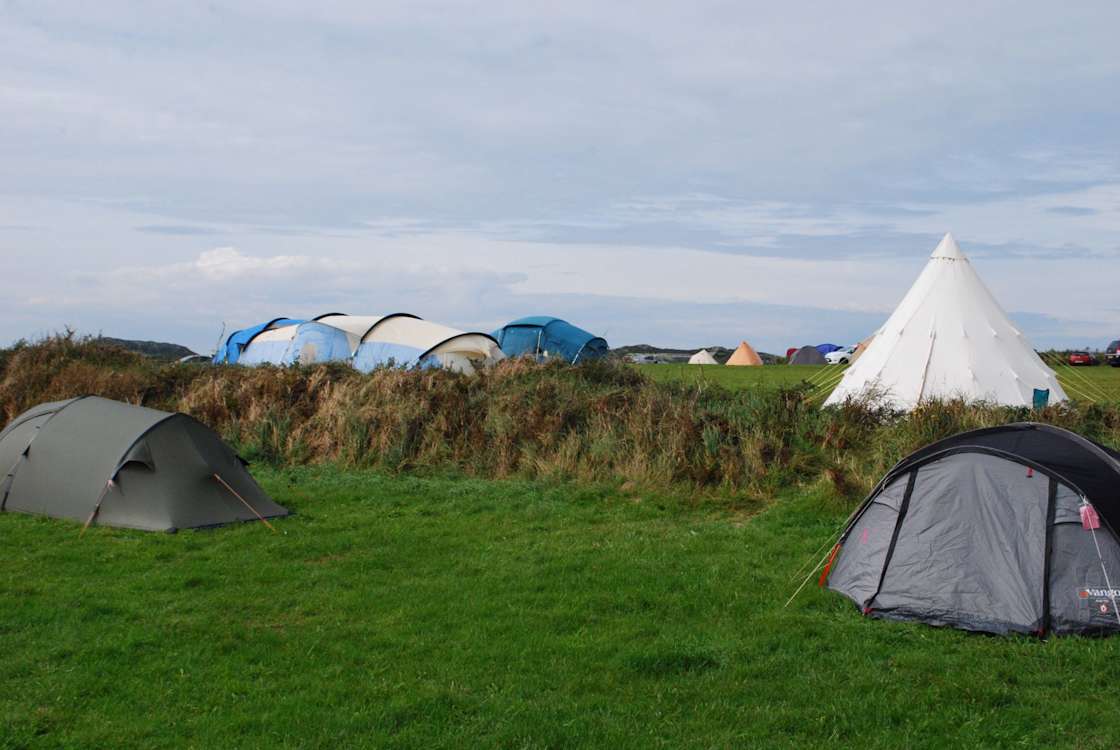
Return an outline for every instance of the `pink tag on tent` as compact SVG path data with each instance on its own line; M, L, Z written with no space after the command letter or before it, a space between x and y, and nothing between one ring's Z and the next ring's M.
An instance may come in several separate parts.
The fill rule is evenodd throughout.
M1083 528L1087 530L1096 529L1100 528L1100 520L1098 514L1092 505L1086 503L1080 506L1080 515Z

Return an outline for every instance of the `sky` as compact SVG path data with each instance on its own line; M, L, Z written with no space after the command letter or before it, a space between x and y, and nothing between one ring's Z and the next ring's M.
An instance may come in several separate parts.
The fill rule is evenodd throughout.
M1051 2L625 2L290 2L283 0L194 3L0 1L0 249L5 293L0 296L0 345L61 330L177 342L209 353L222 333L275 317L406 312L462 329L487 331L524 314L553 314L607 337L612 345L731 346L744 338L766 352L809 343L854 343L881 325L916 277L941 236L950 230L995 295L1037 347L1101 347L1120 334L1120 164L1120 4L1110 0L1055 5Z

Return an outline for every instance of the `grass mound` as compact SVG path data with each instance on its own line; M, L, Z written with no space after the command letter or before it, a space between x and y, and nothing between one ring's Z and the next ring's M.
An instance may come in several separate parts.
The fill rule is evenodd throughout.
M160 363L96 339L80 339L68 333L0 353L0 415L6 421L36 403L90 394L191 414L217 430L248 459L275 465L322 463L395 471L448 471L486 478L516 477L616 484L623 489L666 491L698 500L715 497L738 501L769 497L791 485L814 484L845 501L864 493L897 459L922 445L961 430L1028 418L1057 423L1114 446L1120 442L1120 408L1115 404L1062 404L1037 414L1021 409L949 402L928 404L904 418L863 403L823 411L805 399L812 386L788 382L734 390L718 384L653 380L634 367L611 362L589 362L576 367L512 360L472 378L441 370L382 369L366 375L343 365L251 368Z

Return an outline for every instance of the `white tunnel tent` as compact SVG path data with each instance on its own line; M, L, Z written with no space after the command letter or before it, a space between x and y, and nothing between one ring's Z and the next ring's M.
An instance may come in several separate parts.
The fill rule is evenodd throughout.
M486 333L467 332L423 320L411 314L399 313L383 316L355 316L338 313L329 313L301 323L286 321L270 325L249 340L237 360L243 364L305 365L335 361L348 361L357 369L367 372L380 367L440 367L467 373L504 357L494 339Z

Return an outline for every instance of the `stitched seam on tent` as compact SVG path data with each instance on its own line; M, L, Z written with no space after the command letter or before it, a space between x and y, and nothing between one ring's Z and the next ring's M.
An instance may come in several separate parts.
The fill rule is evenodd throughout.
M73 404L88 397L88 394L72 399L53 412L42 424L37 427L34 434L20 453L16 462L5 476L7 483L3 496L0 500L0 511L5 511L6 503L17 474L25 459L29 454L29 449L45 427L60 413ZM20 424L29 420L23 420Z
M1052 559L1053 541L1056 512L1057 481L1054 477L1050 477L1048 493L1045 534L1043 581L1042 616L1040 630L1040 635L1045 635L1049 632L1051 623L1050 582L1052 570Z
M187 416L177 413L171 413L153 423L143 430L128 446L122 453L114 470L106 481L114 480L126 463L125 459L135 446L156 428L173 418L181 416Z
M1055 479L1066 485L1077 493L1080 498L1087 498L1086 493L1075 483L1053 469L1014 453L988 446L974 445L959 445L923 457L918 461L904 465L892 470L888 477L894 477L896 473L901 474L912 469L916 469L938 460L962 453L980 453L999 457L1018 464L1032 468L1047 476Z
M417 358L418 362L431 355L434 350L448 343L457 339L469 336L481 336L488 339L493 342L496 346L500 346L495 338L489 334L481 333L463 332L450 337L436 344L431 347Z
M916 467L910 474L905 492L901 502L895 527L884 560L878 584L874 593L865 601L863 606L866 610L871 602L879 595L895 550L900 531L908 511L911 499L916 482L918 471Z
M240 350L242 354L255 339L262 334L271 330L273 325L281 320L290 320L290 318L280 317L271 320L259 331L252 336L242 345L240 345ZM301 325L301 323L296 323L295 325ZM231 338L236 332L230 336ZM240 353L238 358L240 360Z
M357 354L357 350L365 342L365 338L373 332L378 327L383 323L390 319L397 318L409 318L417 320L424 320L418 316L407 313L394 313L384 316L367 328L365 332L358 338L358 346L352 354L352 357Z

